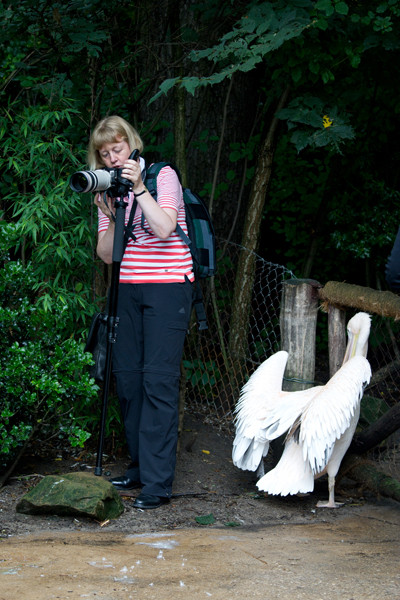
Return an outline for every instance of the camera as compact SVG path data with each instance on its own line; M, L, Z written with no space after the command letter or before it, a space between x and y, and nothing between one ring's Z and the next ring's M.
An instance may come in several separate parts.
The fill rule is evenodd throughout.
M70 178L70 188L74 191L79 193L96 192L100 192L107 191L107 195L113 198L121 197L125 197L128 193L132 185L132 182L122 177L122 169L104 167L103 169L99 169L92 171L79 171L74 173ZM136 160L139 156L139 151L136 149L130 154L129 159Z

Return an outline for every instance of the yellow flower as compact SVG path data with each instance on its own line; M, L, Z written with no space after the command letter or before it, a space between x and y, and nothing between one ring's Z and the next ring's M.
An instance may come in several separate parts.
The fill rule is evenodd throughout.
M327 115L324 115L323 118L323 124L324 128L327 128L331 126L333 122Z

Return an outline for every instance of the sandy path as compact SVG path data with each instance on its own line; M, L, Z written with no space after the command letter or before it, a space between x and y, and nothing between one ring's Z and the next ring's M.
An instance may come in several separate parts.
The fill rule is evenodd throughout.
M188 598L239 599L256 598L272 600L361 600L400 599L399 539L400 511L395 507L369 507L355 517L347 517L334 523L286 524L255 528L202 528L141 534L123 534L109 531L59 533L53 531L36 535L11 537L0 541L0 600L36 600L94 598L111 600Z

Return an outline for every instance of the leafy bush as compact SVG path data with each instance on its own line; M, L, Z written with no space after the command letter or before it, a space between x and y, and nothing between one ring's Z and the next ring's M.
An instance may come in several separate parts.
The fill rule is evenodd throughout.
M18 229L17 225L1 223L0 228L0 259L5 263L0 272L0 326L2 333L0 340L0 416L0 462L3 466L11 461L27 441L36 437L42 438L56 437L68 439L72 445L83 445L90 435L84 415L90 413L90 407L98 395L98 387L89 376L86 367L92 360L90 355L83 352L83 342L67 336L68 309L64 303L55 301L51 311L46 311L41 304L36 302L33 290L35 281L34 270L30 262L25 266L19 261L8 260L7 252Z
M51 105L21 106L18 102L12 103L0 117L0 167L3 186L2 203L4 221L16 223L13 252L20 256L23 262L30 261L35 276L32 284L37 300L46 310L53 310L53 303L68 306L71 330L75 329L78 322L82 330L92 310L93 295L92 290L95 235L92 196L73 194L68 185L69 176L82 165L84 159L75 153L67 136L73 118L77 112L71 100L54 97Z

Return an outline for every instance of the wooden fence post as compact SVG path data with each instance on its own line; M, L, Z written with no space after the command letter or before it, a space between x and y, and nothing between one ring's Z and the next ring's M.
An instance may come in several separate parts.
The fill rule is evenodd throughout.
M318 289L322 287L320 283L311 279L291 279L283 283L283 290L280 317L281 339L281 348L289 353L288 361L285 373L285 378L298 380L300 381L285 381L282 388L287 391L292 391L308 389L314 385L315 369L315 352L316 330L318 307Z
M328 335L329 357L329 376L332 377L342 365L346 347L346 311L332 305L328 305Z

